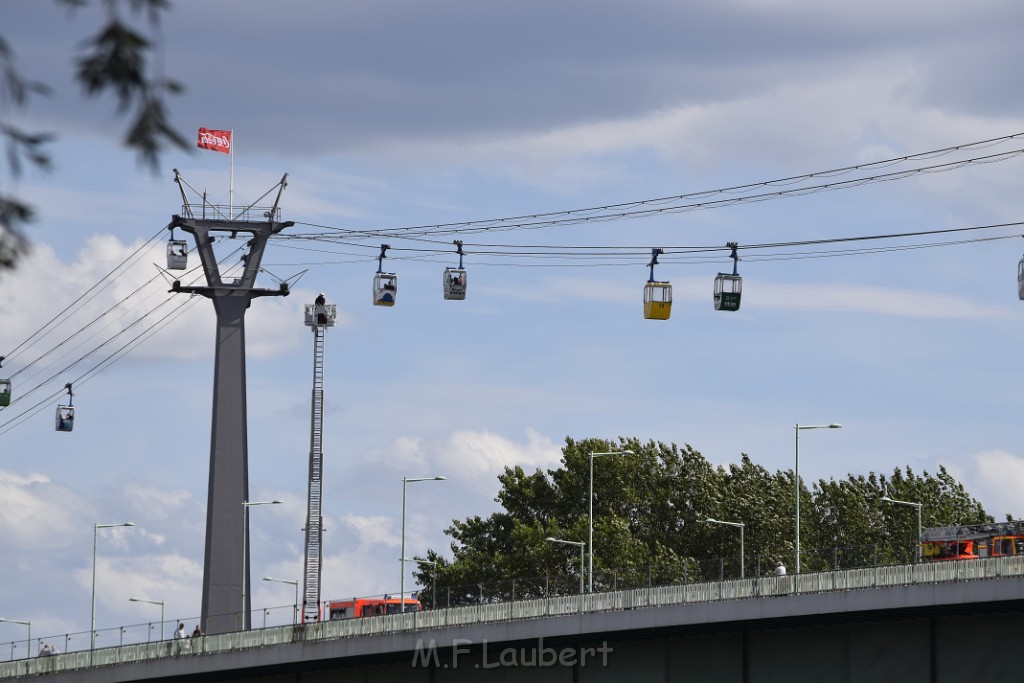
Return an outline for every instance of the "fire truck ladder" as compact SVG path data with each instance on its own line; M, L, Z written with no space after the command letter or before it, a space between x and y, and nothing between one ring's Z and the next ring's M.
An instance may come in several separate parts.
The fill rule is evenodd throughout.
M322 449L325 347L326 327L334 325L335 305L324 305L323 295L319 295L314 305L306 307L306 323L312 330L314 337L314 351L310 457L309 464L307 520L305 530L305 561L302 617L304 622L317 621L321 618L320 609L320 593L322 558L322 468L323 454Z

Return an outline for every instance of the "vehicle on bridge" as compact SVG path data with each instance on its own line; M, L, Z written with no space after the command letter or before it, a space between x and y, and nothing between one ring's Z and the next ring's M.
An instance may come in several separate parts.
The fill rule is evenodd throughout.
M330 620L348 619L395 614L403 613L403 601L399 598L385 596L383 597L357 598L331 601L328 603ZM423 611L423 605L419 600L407 597L404 601L404 613Z
M961 525L931 528L922 531L921 540L921 555L924 560L933 561L941 561L1024 555L1024 519L1015 521L988 523L973 525Z

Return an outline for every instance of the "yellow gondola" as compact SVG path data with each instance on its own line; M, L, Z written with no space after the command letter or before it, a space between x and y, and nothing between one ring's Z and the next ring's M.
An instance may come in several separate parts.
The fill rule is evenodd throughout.
M672 287L669 281L655 281L653 271L656 264L658 255L664 253L663 249L656 248L652 250L652 258L650 264L650 277L644 288L644 319L665 320L670 318L672 298Z
M459 266L456 268L446 267L443 274L443 292L445 300L464 300L466 296L467 278L467 273L463 266L463 259L462 240L455 240L454 243L457 247L457 253L459 256Z
M730 242L726 246L732 249L731 257L734 261L733 274L718 273L714 283L714 304L716 310L737 311L740 307L742 287L742 279L737 272L737 265L739 258L737 254L738 243Z
M390 307L395 305L397 294L397 275L393 273L386 273L382 271L382 262L386 255L386 251L390 246L382 243L380 254L378 258L379 263L379 267L373 282L373 305Z

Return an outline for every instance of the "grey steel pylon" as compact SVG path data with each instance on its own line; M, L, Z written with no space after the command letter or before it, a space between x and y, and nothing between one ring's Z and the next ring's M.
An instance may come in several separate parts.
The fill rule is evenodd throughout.
M286 184L287 174L281 180L274 205L269 210L252 208L232 209L226 217L220 207L202 206L223 217L217 219L197 218L185 200L185 216L175 215L168 228L179 228L193 236L206 280L206 286L186 286L175 280L171 291L201 295L213 301L217 320L208 498L201 622L207 635L248 629L250 625L250 602L244 586L249 585L248 536L243 509L248 496L247 425L244 315L254 298L266 296L287 296L290 292L285 282L276 289L259 289L255 282L268 238L295 223L278 220L280 194ZM242 269L239 277L224 277L213 250L214 240L225 236L237 239L239 234L249 236L242 257ZM264 220L247 220L253 213ZM175 171L176 181L181 185L180 175Z

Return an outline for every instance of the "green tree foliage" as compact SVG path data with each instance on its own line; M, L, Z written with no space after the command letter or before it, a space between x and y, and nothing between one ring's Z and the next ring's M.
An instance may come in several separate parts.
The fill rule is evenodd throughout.
M169 8L169 0L103 0L96 3L106 12L107 20L97 33L86 40L76 66L75 76L87 96L94 97L112 93L116 99L119 113L131 116L123 144L138 153L140 160L155 171L161 153L168 144L184 149L188 149L187 141L169 124L164 96L181 92L182 86L176 81L152 74L151 62L155 44L130 22L132 18L143 16L151 29L157 29L161 15ZM52 162L44 147L53 137L51 133L29 132L15 124L12 113L24 110L32 96L46 95L49 91L46 85L26 78L16 64L16 56L9 43L0 35L0 104L0 138L5 144L7 173L13 178L21 175L26 165L45 171L51 168ZM28 247L23 227L35 217L33 208L0 187L0 269L13 267ZM73 10L89 6L89 0L54 0Z
M527 473L520 467L507 467L498 478L500 487L495 500L502 508L485 518L477 516L454 521L445 533L451 537L451 560L432 550L427 557L438 566L423 565L416 576L428 601L436 580L439 604L466 604L578 591L581 568L579 547L545 541L548 537L587 543L591 454L629 450L635 454L593 457L594 557L594 590L683 582L739 575L739 529L706 521L710 519L744 523L745 575L771 574L778 559L791 566L794 558L794 480L792 470L770 472L743 454L739 463L714 467L696 449L633 439L576 441L567 437L560 468ZM993 521L975 499L942 467L936 476L897 469L890 475L850 475L846 480L817 481L809 491L801 480L801 569L808 571L910 561L916 552L917 511L914 506L882 501L883 497L922 504L923 527Z

